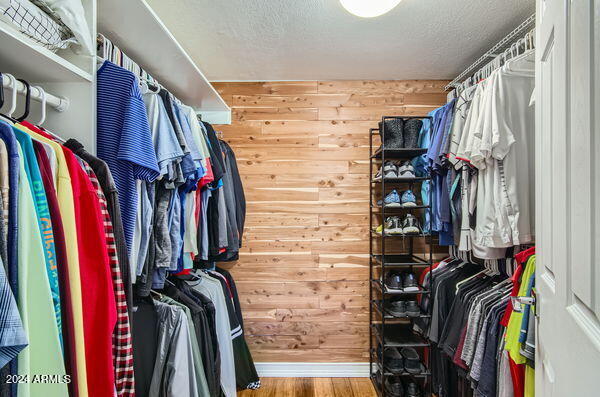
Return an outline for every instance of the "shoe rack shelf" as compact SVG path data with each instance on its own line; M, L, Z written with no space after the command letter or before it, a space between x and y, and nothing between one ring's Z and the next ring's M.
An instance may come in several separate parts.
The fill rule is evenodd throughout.
M386 275L389 271L402 272L412 272L418 280L422 271L432 268L434 239L430 233L402 234L376 233L377 226L384 225L387 216L401 216L412 214L423 220L428 211L431 222L431 206L425 203L407 207L399 206L378 205L377 200L383 200L390 189L410 189L431 179L430 175L418 176L407 178L387 178L382 174L382 178L374 180L375 172L389 160L408 160L426 153L427 149L417 148L386 148L385 141L386 132L378 129L370 129L370 226L369 230L370 252L370 344L369 349L371 378L378 395L382 397L392 396L384 385L387 377L400 376L405 384L412 381L419 385L423 397L432 396L431 381L431 371L425 357L429 358L430 341L413 329L415 321L428 321L432 313L424 313L401 316L394 315L385 308L392 299L415 300L419 302L431 292L418 285L418 291L405 291L401 289L390 289L386 287ZM415 373L404 371L392 371L386 360L384 352L388 349L403 348L413 348L418 352L424 366L422 371ZM380 125L384 130L388 119L401 119L405 121L416 117L406 117L384 116ZM381 147L374 142L377 136L381 136ZM424 253L419 255L415 252L417 247ZM433 202L430 188L429 203ZM431 117L417 117L423 120Z
M386 149L378 148L372 156L371 154L371 158L380 158L384 156L389 159L391 158L396 159L409 159L425 153L427 152L427 149L419 148L412 148L390 149Z
M372 180L372 183L377 184L412 184L418 182L426 181L432 179L428 176L426 177L422 177L400 178L384 178L380 180Z

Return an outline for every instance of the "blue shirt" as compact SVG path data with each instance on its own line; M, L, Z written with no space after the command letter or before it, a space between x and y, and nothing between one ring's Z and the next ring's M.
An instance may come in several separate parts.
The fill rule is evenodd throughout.
M20 161L17 141L12 130L12 126L0 119L0 137L5 143L9 157L8 161L9 169L9 204L8 208L9 212L7 239L8 280L14 297L18 296L18 251L17 247L18 241L18 191L20 167ZM18 365L17 360L10 361L10 374L14 375L18 373ZM11 396L17 396L17 383L10 384Z
M119 201L126 243L129 251L131 247L135 225L138 199L135 180L139 179L152 182L160 175L158 163L153 143L144 103L141 96L136 78L134 74L106 60L97 73L97 151L98 157L106 162L113 175L119 195Z
M175 169L173 164L185 155L177 139L175 131L168 116L163 100L157 93L145 93L143 97L148 117L153 141L161 175L166 175L167 180L175 180Z
M20 144L24 158L25 170L29 179L39 227L44 249L44 255L47 273L54 307L59 339L62 346L62 330L59 282L54 241L53 230L47 198L38 163L30 135L18 129L13 127L13 131Z
M5 143L9 158L9 205L8 209L9 213L7 242L8 280L14 296L18 296L18 251L17 247L18 237L18 187L20 163L18 149L18 144L13 132L12 126L0 119L0 137Z
M1 259L0 260L0 367L4 367L9 362L16 357L19 352L27 346L28 342L14 296L10 288Z

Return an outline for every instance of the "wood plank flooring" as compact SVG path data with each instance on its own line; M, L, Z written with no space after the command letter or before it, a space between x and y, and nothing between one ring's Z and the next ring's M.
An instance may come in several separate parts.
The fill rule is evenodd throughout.
M261 388L255 391L246 390L238 393L238 397L376 397L377 395L369 378L261 378Z

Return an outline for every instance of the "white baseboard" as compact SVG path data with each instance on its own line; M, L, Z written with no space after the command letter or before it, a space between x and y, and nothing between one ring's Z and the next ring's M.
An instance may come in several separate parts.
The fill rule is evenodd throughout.
M369 363L308 363L304 362L300 363L292 362L257 362L255 365L259 376L264 377L369 377Z

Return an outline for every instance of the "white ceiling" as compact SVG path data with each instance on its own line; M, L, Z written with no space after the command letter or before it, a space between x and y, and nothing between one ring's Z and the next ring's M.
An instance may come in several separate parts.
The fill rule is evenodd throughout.
M151 6L211 81L321 80L396 79L441 79L452 78L526 18L534 12L534 0L403 0L392 12L376 18L366 19L353 16L345 11L337 0L147 0Z

